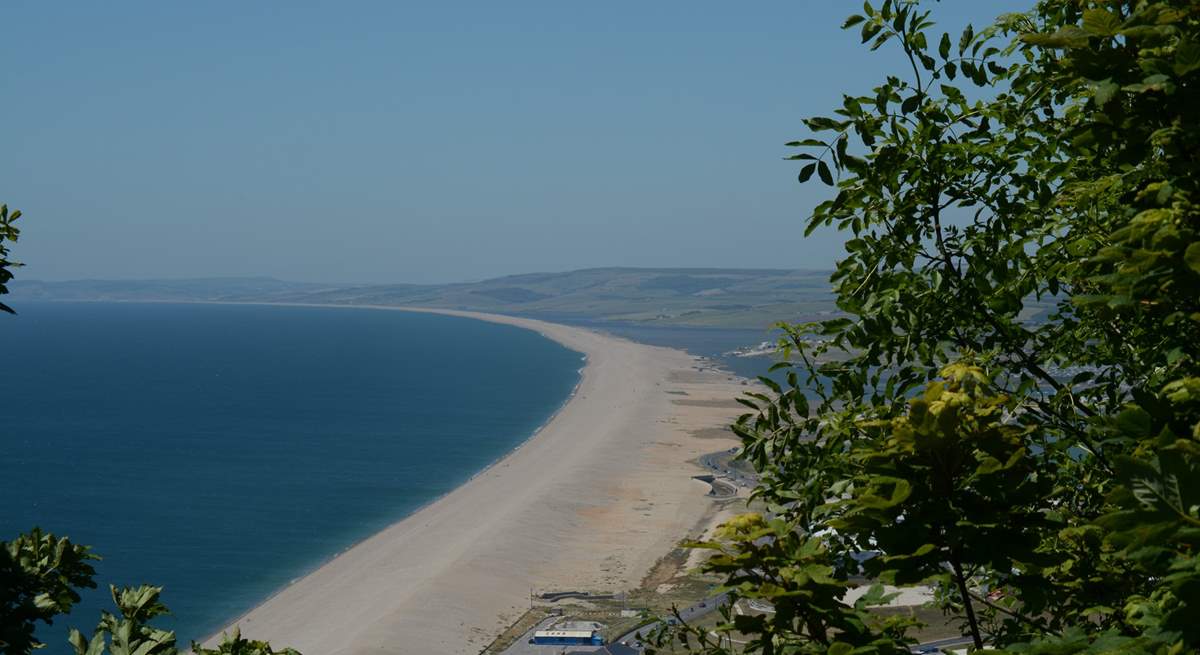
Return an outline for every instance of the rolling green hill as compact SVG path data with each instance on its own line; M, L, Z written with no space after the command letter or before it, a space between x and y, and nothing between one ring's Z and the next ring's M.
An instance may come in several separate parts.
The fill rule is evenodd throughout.
M348 286L285 282L268 278L223 278L180 280L98 281L46 282L20 279L12 284L13 301L28 300L188 301L273 302L415 306L472 310L550 318L610 321L651 326L681 326L764 329L779 321L809 320L835 313L826 271L735 269L656 269L604 268L555 273L539 273L502 277L479 282L437 285L370 285Z

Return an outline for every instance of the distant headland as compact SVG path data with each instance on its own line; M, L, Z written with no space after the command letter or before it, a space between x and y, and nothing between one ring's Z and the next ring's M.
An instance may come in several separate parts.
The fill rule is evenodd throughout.
M649 326L765 329L779 321L809 321L836 313L828 271L760 269L687 268L596 268L564 272L515 275L474 282L424 285L408 284L345 285L281 281L270 277L178 279L44 281L23 279L12 283L13 300L132 301L186 301L306 303L346 305L409 306L512 314L558 321L604 321Z

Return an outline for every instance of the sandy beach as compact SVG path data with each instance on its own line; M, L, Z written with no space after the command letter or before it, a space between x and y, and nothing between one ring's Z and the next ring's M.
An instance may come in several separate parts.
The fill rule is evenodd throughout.
M286 588L236 621L245 636L296 648L306 655L386 653L475 654L529 607L529 591L566 590L618 591L636 587L655 562L711 514L712 500L706 497L707 485L690 478L701 471L690 460L735 443L712 435L740 412L731 400L745 390L740 382L679 350L642 345L588 330L521 318L451 311L439 312L529 328L588 356L577 392L542 430L502 460L452 492L352 548Z

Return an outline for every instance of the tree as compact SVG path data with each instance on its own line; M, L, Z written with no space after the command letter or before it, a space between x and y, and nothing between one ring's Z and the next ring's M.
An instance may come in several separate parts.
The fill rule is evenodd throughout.
M235 626L232 632L223 634L221 643L215 649L205 649L199 643L192 642L192 652L196 655L299 655L298 651L288 648L278 651L274 650L269 643L263 641L243 639L239 629Z
M983 646L983 632L975 606L996 607L972 589L980 585L974 579L984 571L1001 572L1019 570L1043 559L1037 548L1049 520L1040 513L1039 501L1050 493L1049 478L1027 446L1033 427L1006 421L1006 414L1014 409L1009 397L990 393L986 376L979 367L955 364L941 371L945 380L931 383L923 394L910 402L908 411L889 421L868 421L859 426L866 436L850 453L856 471L845 499L828 505L834 518L827 523L858 543L870 543L883 554L867 562L866 571L888 583L901 585L932 581L955 592L956 610L961 611L977 649ZM1037 628L1041 620L1021 617Z
M104 611L91 639L85 638L81 632L75 629L70 630L69 641L76 655L102 655L107 652L113 655L175 655L178 651L175 646L175 633L148 625L156 617L168 613L168 608L159 601L162 588L145 585L137 588L121 588L110 586L110 592L120 616Z
M68 613L80 599L77 589L95 587L93 580L94 570L89 562L98 559L89 549L35 528L28 534L22 534L10 542L0 542L0 653L7 655L26 655L43 645L33 637L37 623L51 624L57 615Z
M1200 89L1200 5L1193 0L1042 0L1028 13L1003 16L985 29L937 35L929 12L914 2L887 0L847 19L868 47L897 49L908 75L889 76L866 95L847 95L833 116L805 120L812 135L794 142L802 183L815 177L833 189L808 220L808 230L830 225L849 234L832 280L841 316L785 328L786 383L743 399L753 409L734 426L763 481L755 493L770 509L774 534L828 551L831 584L843 587L860 569L855 552L878 551L862 568L885 581L934 583L944 610L960 619L973 641L1019 652L1183 652L1200 648L1200 432L1200 211ZM726 536L716 547L741 563L734 573L718 557L709 569L725 573L736 596L765 595L797 559L765 557L761 545ZM784 621L741 622L755 632L752 652L832 652L843 647L819 639L820 631ZM854 652L884 652L907 643L894 625L870 628L891 645L856 634ZM828 616L844 611L834 594L804 600Z
M15 210L10 213L7 205L0 204L0 296L9 293L7 283L14 277L10 269L18 267L23 264L8 259L9 249L6 242L16 243L20 232L15 223L21 216L20 210ZM13 309L0 301L0 312L15 313Z
M163 588L145 585L134 588L109 587L119 615L104 612L90 640L77 630L71 630L69 640L77 655L178 655L182 652L176 646L175 634L150 625L150 620L170 612L159 600ZM300 655L297 651L290 649L275 652L267 642L245 640L236 627L232 633L223 634L222 642L215 648L207 649L193 641L190 651L195 655Z

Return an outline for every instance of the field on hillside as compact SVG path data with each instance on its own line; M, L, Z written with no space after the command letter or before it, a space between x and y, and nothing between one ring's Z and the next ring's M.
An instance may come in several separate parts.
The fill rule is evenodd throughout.
M433 307L572 319L611 321L640 325L764 329L779 321L811 320L835 313L828 282L829 272L770 270L712 269L636 269L610 268L556 273L518 275L470 283L435 285L327 285L285 282L267 278L243 278L182 280L42 282L24 280L14 285L14 299L73 300L281 302Z

